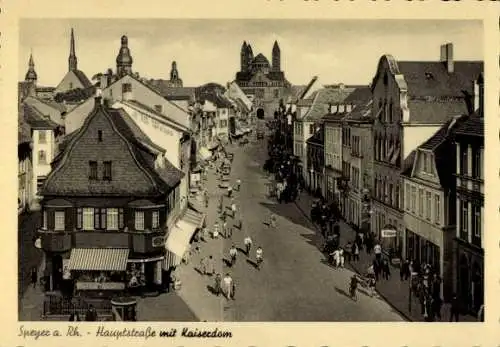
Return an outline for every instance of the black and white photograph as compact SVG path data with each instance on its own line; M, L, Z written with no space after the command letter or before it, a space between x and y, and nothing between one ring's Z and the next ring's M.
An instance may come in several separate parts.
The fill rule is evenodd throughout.
M484 216L485 186L485 47L483 20L393 19L389 20L94 18L25 18L19 20L18 78L18 321L181 322L484 322L485 306Z

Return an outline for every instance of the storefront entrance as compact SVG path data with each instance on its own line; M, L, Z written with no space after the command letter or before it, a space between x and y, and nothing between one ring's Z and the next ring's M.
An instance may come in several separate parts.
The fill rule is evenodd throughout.
M440 274L441 269L440 262L440 248L436 245L422 237L414 233L410 230L406 228L406 257L411 261L417 262L422 265L427 264L431 265L433 272Z

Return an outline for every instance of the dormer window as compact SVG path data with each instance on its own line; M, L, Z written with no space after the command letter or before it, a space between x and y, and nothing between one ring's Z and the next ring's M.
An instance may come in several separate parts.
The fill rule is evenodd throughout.
M102 142L103 138L102 135L102 130L98 130L98 141L101 142Z

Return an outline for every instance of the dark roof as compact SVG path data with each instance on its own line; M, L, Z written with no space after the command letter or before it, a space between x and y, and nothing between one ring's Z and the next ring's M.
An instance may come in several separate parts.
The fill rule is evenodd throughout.
M215 93L204 93L199 95L199 101L203 103L204 103L205 99L213 103L216 107L221 108L228 108L232 107L232 103L225 97L219 94Z
M348 121L357 122L371 122L375 119L372 115L372 107L373 101L374 100L370 99L363 104L355 105L351 112L346 115L344 119L344 120Z
M32 96L31 97L31 98L48 106L62 113L67 111L67 109L65 105L52 100L44 99Z
M440 145L443 143L454 127L458 125L465 116L459 116L449 120L438 129L432 136L419 146L420 149L422 149L434 151Z
M413 150L404 160L402 170L402 175L409 177L410 177L412 172L415 158L416 152L416 150Z
M267 58L261 53L260 53L253 59L252 64L257 63L261 64L265 64L270 65L270 64Z
M25 119L32 129L55 129L59 126L57 124L41 113L41 112L31 105L24 103L23 106Z
M125 101L121 101L123 104L131 106L137 108L142 109L147 112L154 114L162 118L175 125L178 129L187 133L188 129L184 125L173 119L169 117L167 117L163 114L144 104L136 100L129 100ZM186 112L186 111L176 105L172 103L170 103L181 110L181 111Z
M317 130L313 135L309 137L306 141L308 144L317 145L323 146L324 144L322 133L322 131L321 130Z
M336 113L329 113L325 114L322 118L323 121L328 122L341 122L347 114L344 112L338 112Z
M476 112L470 116L458 125L454 130L454 134L458 135L462 135L480 137L485 137L484 124L484 117L481 116L479 112Z
M344 103L347 104L364 104L372 98L372 92L370 87L368 86L360 86L362 87L357 87L345 98Z
M72 70L69 72L73 72L84 88L88 88L94 85L92 85L92 84L85 74L85 73L80 70Z
M55 90L56 89L55 87L41 86L37 86L36 89L37 92L51 92Z
M410 112L410 122L421 124L437 124L445 122L455 116L459 115L468 114L468 105L464 99L450 100L438 100L432 101L416 100L408 99L408 105Z
M195 87L175 87L171 86L171 82L167 80L163 80L159 79L160 80L152 80L148 81L148 85L155 90L164 97L169 100L191 100L195 98Z
M86 120L82 127L71 136L65 146L64 151L53 161L53 169L47 180L43 190L45 195L56 195L61 192L67 193L68 187L60 187L59 182L53 182L53 175L56 171L56 167L63 165L62 159L70 153L80 137L78 135L86 131L91 120L99 111L103 112L114 125L115 128L130 145L129 147L142 168L147 171L149 175L152 179L157 190L153 195L167 193L176 186L184 175L184 173L177 169L163 157L164 168L157 168L155 162L157 155L163 155L160 153L156 153L142 144L147 143L152 143L150 139L136 127L131 119L126 119L128 115L121 109L116 109L106 108L99 103ZM88 184L80 187L71 187L75 194L89 194L98 195L99 192L89 190Z
M464 91L470 94L474 93L473 81L477 80L483 69L483 62L477 61L454 61L454 73L448 73L445 62L432 62L398 61L397 64L400 73L404 75L405 80L408 86L408 93L410 97L427 96L443 97L456 96L464 96Z
M25 116L24 107L21 105L22 106L18 108L18 143L20 144L26 142L30 142L31 140L31 128L27 121Z

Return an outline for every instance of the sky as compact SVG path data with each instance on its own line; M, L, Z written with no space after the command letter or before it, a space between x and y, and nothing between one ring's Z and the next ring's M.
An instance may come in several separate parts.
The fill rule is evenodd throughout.
M133 64L132 69L143 77L168 79L172 61L176 61L184 86L198 86L208 82L216 82L224 85L233 80L240 66L240 49L244 40L251 43L254 54L263 53L271 62L271 53L274 41L278 41L281 51L281 65L286 77L294 85L306 85L312 76L318 76L323 84L343 83L348 84L369 84L374 74L380 57L385 54L391 54L398 60L414 60L435 61L440 59L440 45L451 41L454 46L454 59L459 60L483 60L483 27L481 21L435 20L286 20L188 19L21 19L20 24L19 58L18 77L23 81L31 51L33 54L39 85L56 87L68 69L70 30L74 28L79 69L85 72L89 78L109 68L116 69L116 60L122 35L128 35Z

